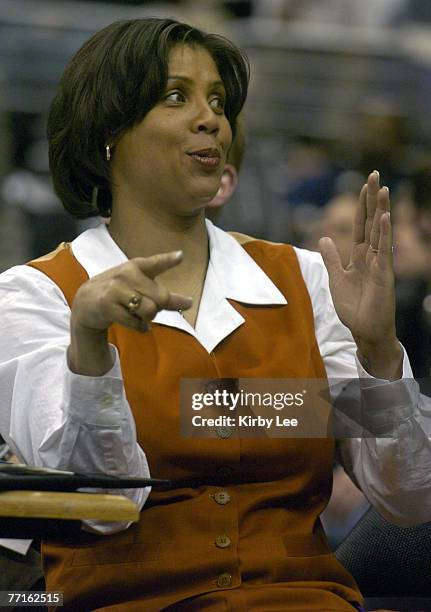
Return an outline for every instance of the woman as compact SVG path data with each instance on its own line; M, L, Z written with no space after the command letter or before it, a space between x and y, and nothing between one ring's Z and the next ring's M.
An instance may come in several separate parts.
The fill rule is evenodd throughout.
M64 590L66 610L350 610L360 608L361 596L353 580L330 553L318 518L330 495L334 441L330 439L284 440L270 439L182 439L179 432L179 383L181 378L259 377L308 378L364 376L368 387L385 385L393 398L404 394L395 418L387 418L388 409L376 410L376 420L396 436L398 414L420 430L417 388L400 379L404 354L395 336L391 237L388 191L379 187L378 173L371 174L360 195L350 269L343 271L333 244L326 238L322 244L338 316L353 333L362 364L355 364L355 342L334 311L323 264L316 254L241 236L231 237L204 220L204 208L217 191L238 114L246 97L248 69L244 57L230 42L169 20L146 19L112 24L89 40L73 59L62 80L49 117L50 160L56 191L69 211L80 218L101 212L112 217L109 228L101 225L45 257L4 273L0 286L4 346L1 350L2 406L11 406L8 440L26 462L82 471L164 477L175 480L175 487L164 491L126 491L143 508L138 525L87 523L85 531L70 540L43 544L47 590ZM345 466L382 513L400 522L424 521L429 508L429 472L415 476L414 488L407 477L413 451L391 439L347 440L339 448ZM429 464L431 452L425 443L413 458ZM428 496L414 489L427 487Z

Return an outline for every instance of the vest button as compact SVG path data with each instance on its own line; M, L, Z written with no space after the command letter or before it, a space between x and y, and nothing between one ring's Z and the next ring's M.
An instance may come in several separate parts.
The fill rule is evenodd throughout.
M214 499L218 504L223 505L227 504L231 501L231 497L227 490L218 490L214 495Z
M220 426L215 428L215 431L218 437L223 439L227 439L228 438L232 435L232 431L231 427L227 426Z
M229 547L231 543L231 539L225 534L220 534L222 535L218 535L215 539L215 543L217 547L221 548L225 548Z
M231 585L232 583L232 576L228 573L223 573L218 576L217 581L217 586L222 587L227 587Z

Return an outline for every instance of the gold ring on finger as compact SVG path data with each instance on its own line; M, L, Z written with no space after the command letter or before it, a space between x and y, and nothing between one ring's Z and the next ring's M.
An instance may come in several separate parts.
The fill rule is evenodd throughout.
M143 295L138 294L133 294L129 300L127 304L127 308L130 313L132 314L136 312L139 308L141 304Z

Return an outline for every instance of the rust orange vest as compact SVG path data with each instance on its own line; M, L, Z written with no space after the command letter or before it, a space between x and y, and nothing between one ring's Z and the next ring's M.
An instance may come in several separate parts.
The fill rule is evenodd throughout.
M181 378L255 377L270 378L320 378L326 375L315 337L312 307L293 247L276 245L253 239L242 246L287 298L288 305L257 307L230 301L246 321L221 342L210 355L190 333L155 323L145 335L113 324L108 339L118 347L127 397L134 415L139 442L147 456L152 476L180 481L175 490L153 491L142 511L140 521L123 532L109 536L94 536L83 532L68 541L43 543L43 552L48 591L64 590L65 610L103 610L155 612L172 606L172 610L331 610L353 610L347 601L363 601L351 576L331 554L319 519L331 493L334 446L333 439L183 439L179 433L179 382ZM47 274L62 290L69 304L88 276L65 243L51 255L28 264ZM200 481L200 486L189 485L194 478Z

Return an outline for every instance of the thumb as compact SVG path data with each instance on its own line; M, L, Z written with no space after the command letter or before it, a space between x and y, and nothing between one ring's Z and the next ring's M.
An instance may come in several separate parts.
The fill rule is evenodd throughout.
M332 239L328 237L324 237L319 240L319 246L322 257L329 276L330 285L336 284L338 280L342 277L344 271L338 250Z

